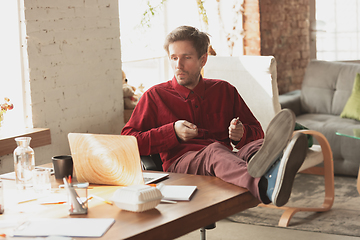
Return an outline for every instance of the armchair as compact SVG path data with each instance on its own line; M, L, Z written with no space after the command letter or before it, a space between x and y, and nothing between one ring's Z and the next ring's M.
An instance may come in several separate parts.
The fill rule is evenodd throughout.
M156 155L141 156L141 162L143 170L161 171L163 171L161 158L160 158L159 154L154 154Z
M277 82L276 61L274 57L270 56L251 56L229 57L209 56L208 61L204 68L204 78L212 78L223 79L229 82L236 87L239 93L260 123L265 131L271 119L281 110L278 93ZM324 135L319 132L311 130L299 130L306 134L312 135L315 139L314 144L308 151L306 159L299 172L303 173L324 175L325 195L323 204L319 207L307 208L299 206L292 207L286 205L282 207L277 207L271 204L267 205L259 204L259 207L267 207L285 210L283 214L280 218L278 225L283 227L287 227L293 215L297 212L302 211L321 212L330 210L334 201L334 179L333 156L330 146ZM160 156L156 155L154 156L141 156L144 169L162 171ZM201 230L204 235L206 227ZM210 226L212 229L215 225Z
M239 93L260 123L265 131L271 120L281 109L278 92L277 82L276 61L274 57L270 56L251 56L227 57L209 56L208 61L204 68L204 78L214 78L223 79L229 82L236 87ZM306 134L312 135L315 139L313 147L309 148L306 159L299 172L324 175L325 191L324 203L319 207L309 208L284 206L279 208L273 205L268 205L260 204L259 207L268 207L272 208L283 209L284 212L279 221L278 226L287 227L293 215L299 211L304 211L321 212L330 210L333 204L334 198L334 179L333 156L330 146L324 135L319 132L311 130L299 130ZM317 166L322 163L322 167Z

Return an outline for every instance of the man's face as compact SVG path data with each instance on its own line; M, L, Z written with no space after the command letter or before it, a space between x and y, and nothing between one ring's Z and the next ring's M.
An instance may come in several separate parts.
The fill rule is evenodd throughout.
M180 85L187 87L189 89L193 89L198 84L200 77L200 72L202 68L205 64L207 60L207 54L205 54L199 58L198 57L196 50L193 46L192 42L187 40L183 41L177 41L169 45L169 57L172 69L173 69L175 77Z

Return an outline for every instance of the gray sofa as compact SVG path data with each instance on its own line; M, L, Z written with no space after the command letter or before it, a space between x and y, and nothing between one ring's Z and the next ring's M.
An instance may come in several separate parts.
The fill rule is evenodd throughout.
M356 73L360 73L360 64L353 62L336 62L313 60L307 66L301 89L278 96L282 108L289 108L293 110L297 117L297 122L312 130L320 131L327 139L331 147L333 153L334 167L334 173L340 175L357 176L359 170L360 156L360 140L350 138L336 135L336 131L340 129L353 128L360 128L360 121L352 119L341 118L340 115L347 101L351 94Z

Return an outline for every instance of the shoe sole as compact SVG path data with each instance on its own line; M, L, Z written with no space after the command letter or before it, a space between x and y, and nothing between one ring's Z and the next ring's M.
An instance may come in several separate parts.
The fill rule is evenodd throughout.
M290 142L284 152L283 158L281 160L277 177L274 189L272 196L272 200L273 204L279 207L285 205L288 201L290 197L293 184L294 180L297 173L303 163L305 159L308 147L308 144L306 135L301 133L297 133Z
M295 114L291 110L287 109L283 109L273 118L269 124L265 134L264 141L262 146L256 154L252 157L248 163L248 172L252 177L257 178L262 177L279 157L291 138L295 127ZM276 141L272 140L275 139Z

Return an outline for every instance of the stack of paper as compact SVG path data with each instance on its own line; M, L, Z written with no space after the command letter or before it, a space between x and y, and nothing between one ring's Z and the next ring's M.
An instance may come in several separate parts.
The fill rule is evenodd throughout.
M111 218L63 218L59 219L44 219L27 221L22 224L14 230L14 237L39 237L56 236L79 237L100 237L111 227L115 220Z

